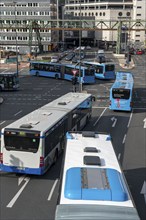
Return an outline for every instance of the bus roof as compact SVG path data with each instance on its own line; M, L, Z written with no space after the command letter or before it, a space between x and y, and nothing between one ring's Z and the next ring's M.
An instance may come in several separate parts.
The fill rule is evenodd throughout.
M85 93L68 93L63 96L53 101L34 111L16 121L9 125L4 128L15 129L27 129L27 128L31 131L37 130L38 131L44 131L50 127L51 128L56 122L60 120L69 112L75 108L86 99L90 97L92 95Z
M85 64L98 65L102 66L109 65L115 65L115 64L111 62L110 64L110 62L106 63L107 62L102 63L96 62L86 61L82 61L84 65Z
M122 174L122 172L112 145L111 138L109 134L100 133L94 132L69 132L67 135L67 140L65 156L64 171L63 181L62 186L64 186L64 191L61 191L60 204L99 204L106 205L125 206L132 207L133 205L130 198L128 190L126 189Z
M132 89L134 84L133 76L132 73L128 72L117 72L116 75L116 79L114 83L111 88L111 89L115 88L116 89Z
M131 198L130 193L123 174L119 164L112 144L110 135L102 133L94 132L89 132L86 131L82 132L68 132L66 136L67 136L67 141L65 150L65 154L63 171L62 184L60 198L60 202L58 206L57 205L55 220L78 220L85 219L83 220L100 219L98 220L113 219L129 219L133 220L135 219L139 219L138 215Z
M0 72L0 76L6 76L17 75L17 73L15 72L2 72L1 74Z
M128 82L122 81L118 80L120 81L115 81L115 82L112 87L112 89L132 89L133 87L133 82Z
M118 81L122 80L120 81L126 81L133 82L133 74L130 72L124 72L120 71L122 72L117 72L116 75L116 80L120 80Z

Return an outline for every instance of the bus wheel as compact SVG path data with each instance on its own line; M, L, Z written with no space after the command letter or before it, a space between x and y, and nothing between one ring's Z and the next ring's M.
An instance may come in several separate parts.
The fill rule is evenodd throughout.
M55 79L59 79L59 77L57 73L55 76Z
M37 70L36 74L37 78L39 76L39 72Z

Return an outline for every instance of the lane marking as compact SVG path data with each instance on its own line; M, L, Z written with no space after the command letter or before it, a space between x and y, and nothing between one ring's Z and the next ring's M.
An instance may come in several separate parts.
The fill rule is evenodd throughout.
M126 134L125 134L123 139L122 144L124 144L126 139Z
M93 125L94 127L96 125L106 110L108 108L105 108L99 117L95 122Z
M130 115L129 121L127 127L131 126L130 125L131 120L133 115L133 109L132 112Z
M47 200L50 201L56 186L58 182L58 179L56 179L53 185Z
M4 121L0 123L0 125L4 124L6 121Z
M22 112L22 110L20 110L20 111L14 114L14 116L16 116Z
M24 180L26 176L25 175L18 178L18 187L20 185L23 180Z
M16 194L14 197L9 203L6 207L8 208L12 208L12 207L15 203L24 189L30 180L30 179L31 178L27 177L23 180L25 180L25 183L24 184Z
M118 160L120 160L121 154L120 152L118 155Z

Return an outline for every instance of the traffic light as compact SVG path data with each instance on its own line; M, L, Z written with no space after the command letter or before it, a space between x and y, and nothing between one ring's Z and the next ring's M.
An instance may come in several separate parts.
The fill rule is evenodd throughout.
M73 77L72 78L72 84L75 85L77 84L77 77L75 76Z

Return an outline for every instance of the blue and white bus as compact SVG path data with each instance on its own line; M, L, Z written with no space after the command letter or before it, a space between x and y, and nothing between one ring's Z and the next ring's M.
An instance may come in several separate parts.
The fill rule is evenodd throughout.
M110 102L109 109L114 110L126 111L130 111L132 110L133 102L132 103L133 92L134 82L132 73L128 72L117 72L116 77L116 79L110 90Z
M37 61L34 61L30 62L30 72L29 70L30 75L40 76L51 77L57 79L63 79L67 80L72 81L73 76L76 75L78 78L78 82L80 82L83 84L91 84L95 83L95 79L94 70L93 68L85 67L80 65L64 64L59 63L43 62Z
M84 220L82 219L91 220L104 220L106 219L111 220L115 219L116 220L140 220L125 178L122 170L119 164L112 144L111 138L110 134L87 131L81 132L68 132L66 136L67 139L64 157L60 190L58 202L55 215L55 220Z
M44 174L47 170L57 159L60 153L64 147L65 139L65 135L68 130L79 130L83 128L91 117L92 105L92 95L83 93L67 93L67 94L30 113L9 125L5 127L1 130L1 148L0 157L1 169L5 172L9 172L40 175Z
M87 66L94 67L95 73L95 77L98 79L104 79L102 80L106 79L105 80L115 79L115 64L111 63L103 63L93 62L87 61L83 61L83 65L84 64Z

